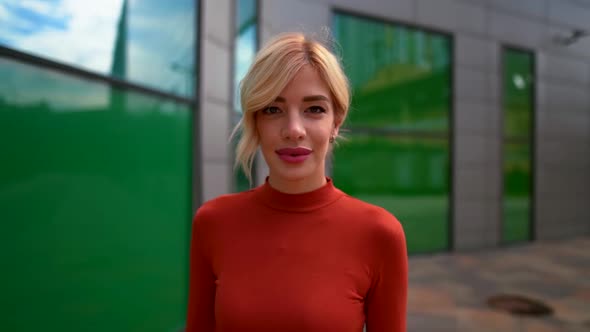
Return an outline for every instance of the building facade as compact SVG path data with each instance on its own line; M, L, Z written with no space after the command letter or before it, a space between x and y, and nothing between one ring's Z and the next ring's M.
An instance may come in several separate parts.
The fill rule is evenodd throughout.
M590 232L590 214L584 207L590 198L590 96L590 37L584 37L590 29L590 4L586 1L528 1L516 3L498 0L348 1L344 0L292 1L261 1L256 2L259 45L280 32L301 31L321 37L324 27L330 28L353 88L353 106L347 126L351 141L335 150L333 163L328 171L345 191L390 209L401 220L408 235L410 252L477 249L536 240L550 240ZM217 87L202 85L203 126L229 122L225 132L217 132L215 136L204 135L203 168L203 198L208 199L232 189L232 147L224 144L233 123L214 101L231 94L232 84L222 84ZM202 36L203 66L209 66L209 59L227 59L202 80L209 81L225 71L236 80L236 73L226 65L240 49L221 17L232 19L232 3L204 2L204 15ZM262 182L267 171L263 160L257 159L257 184Z

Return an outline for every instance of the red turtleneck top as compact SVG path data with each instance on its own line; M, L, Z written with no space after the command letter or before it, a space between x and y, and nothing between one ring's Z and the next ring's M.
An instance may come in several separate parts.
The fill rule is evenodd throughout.
M350 197L334 187L329 178L327 184L317 190L302 194L286 194L273 189L268 183L246 192L221 196L202 205L194 217L190 255L190 280L186 332L235 332L240 331L281 332L362 332L365 321L369 332L401 332L406 330L407 272L407 257L404 233L399 222L386 210Z

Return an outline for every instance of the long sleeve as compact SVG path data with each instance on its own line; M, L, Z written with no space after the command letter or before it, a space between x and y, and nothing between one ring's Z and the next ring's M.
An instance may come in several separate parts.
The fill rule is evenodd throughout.
M405 332L406 328L408 273L407 251L405 238L402 227L397 220L390 219L387 226L382 229L376 242L377 252L378 266L373 285L366 302L366 317L367 332Z
M187 317L186 332L214 332L215 328L214 308L215 296L215 279L210 260L206 253L203 233L205 233L203 213L198 212L193 221L192 234L191 232L189 290L187 312Z

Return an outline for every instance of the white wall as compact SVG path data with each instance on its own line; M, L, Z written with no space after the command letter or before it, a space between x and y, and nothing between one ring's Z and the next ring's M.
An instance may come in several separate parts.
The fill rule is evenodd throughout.
M206 201L219 195L230 192L232 183L231 170L232 157L228 142L231 128L232 84L233 12L233 0L201 0L200 45L200 83L199 106L198 114L200 115L201 160L196 167L200 167L202 200Z

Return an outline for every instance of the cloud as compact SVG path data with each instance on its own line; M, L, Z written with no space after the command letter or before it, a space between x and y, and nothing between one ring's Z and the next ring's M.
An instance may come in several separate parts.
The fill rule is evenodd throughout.
M102 0L99 6L90 7L87 2L75 0L63 0L59 2L36 1L32 0L20 1L8 0L11 5L18 6L34 12L38 16L54 20L60 19L65 21L65 30L52 26L45 26L38 24L38 29L8 39L11 47L62 62L104 73L110 70L112 54L122 0ZM23 30L23 26L30 30L30 25L34 23L17 16L11 15L8 22L3 24L6 28L1 30L2 34L15 34L16 29Z
M6 0L3 2L10 6L24 8L32 11L40 15L48 17L64 17L66 13L63 9L65 8L61 6L56 6L57 1L50 1L28 0Z
M0 4L0 20L4 21L3 22L9 19L9 14L7 10L4 6L5 5Z
M0 4L0 17L5 17L0 25L0 39L10 47L36 55L104 74L110 74L117 31L123 0L101 0L100 3L75 0L3 0ZM194 25L194 10L192 0L175 1L173 6L169 3L158 1L129 1L127 47L128 47L127 68L128 80L169 91L184 94L193 90L192 83L188 86L194 59L194 42L196 29ZM28 11L33 12L35 17L45 17L48 21L57 22L61 24L45 24L17 14ZM16 11L7 9L19 8L24 10Z
M192 84L188 85L188 81L194 77L194 35L195 31L193 27L194 17L192 12L185 11L164 15L135 15L131 13L129 19L130 28L128 47L128 55L130 62L128 69L128 77L133 80L141 82L165 90L183 94L192 92ZM175 22L175 24L163 24L163 22Z
M11 47L14 43L14 41L20 38L24 31L31 31L35 29L37 23L25 19L19 16L13 15L10 10L7 3L0 3L0 20L3 24L0 24L0 35L2 39L6 40Z

